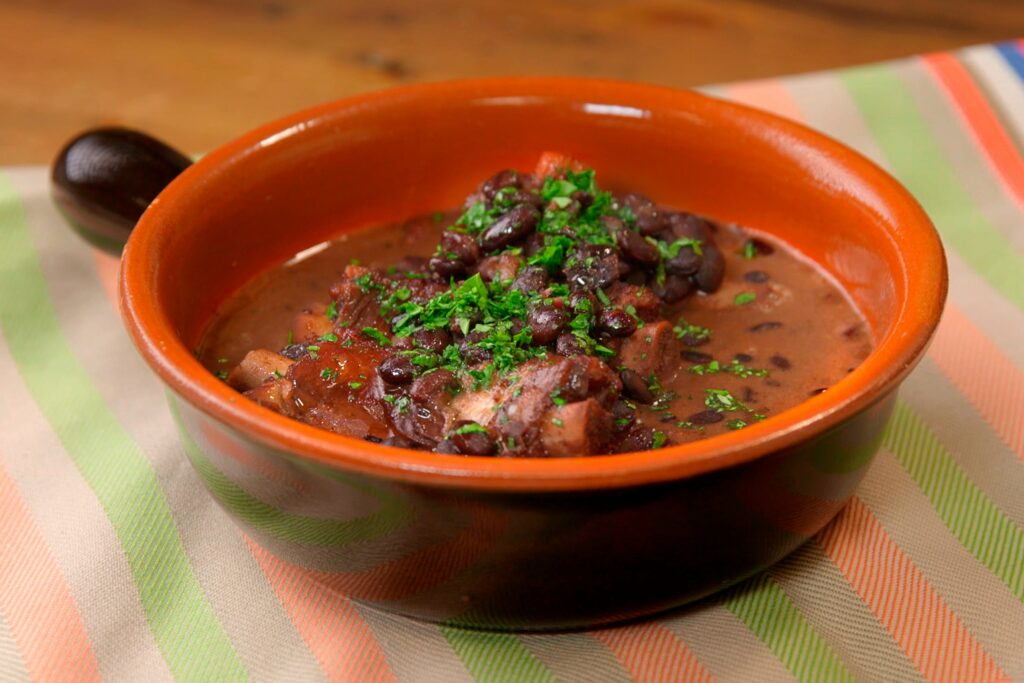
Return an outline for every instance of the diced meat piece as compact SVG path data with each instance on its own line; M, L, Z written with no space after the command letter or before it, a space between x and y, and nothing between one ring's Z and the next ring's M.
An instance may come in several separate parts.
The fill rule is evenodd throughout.
M618 354L618 362L620 366L636 371L641 377L646 378L660 371L664 363L670 359L676 358L676 354L671 353L671 346L675 344L675 340L671 324L665 320L660 322L646 324L629 337L624 339Z
M489 282L496 279L507 282L514 279L523 263L522 259L518 256L511 253L505 252L500 254L482 259L479 264L478 269L482 279Z
M304 341L316 339L332 332L333 328L333 321L325 315L313 313L308 311L303 311L294 317L291 330L294 339L300 341Z
M287 379L276 379L244 392L245 396L262 406L283 414L289 414L291 404L289 402L293 388L291 381Z
M650 322L659 318L661 311L661 301L653 291L648 287L629 284L622 282L617 282L610 287L606 293L613 305L631 312L645 322Z
M383 438L387 435L385 408L380 400L383 382L375 370L390 352L365 339L359 334L345 330L337 342L320 342L292 367L289 376L293 383L290 414L316 426L357 437L371 435Z
M261 385L268 380L283 377L294 363L294 361L284 356L265 349L257 349L247 353L240 363L230 374L227 379L228 383L233 387L241 391L253 389Z
M564 153L552 151L546 151L541 154L534 171L535 174L541 178L549 176L560 176L566 169L578 172L584 170L583 164L573 159Z
M612 434L612 415L593 398L582 401L554 407L547 412L541 426L540 440L546 454L553 457L583 456L603 452Z

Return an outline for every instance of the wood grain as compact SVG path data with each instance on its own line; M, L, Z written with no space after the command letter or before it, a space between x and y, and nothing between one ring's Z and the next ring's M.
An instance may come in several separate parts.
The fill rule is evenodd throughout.
M675 86L686 86L836 67L1024 35L1023 0L809 0L567 1L503 0L380 0L374 2L199 0L156 2L117 0L0 1L0 163L47 163L67 137L99 123L139 127L191 152L208 149L260 123L315 103L399 83L483 75L562 74L629 79Z

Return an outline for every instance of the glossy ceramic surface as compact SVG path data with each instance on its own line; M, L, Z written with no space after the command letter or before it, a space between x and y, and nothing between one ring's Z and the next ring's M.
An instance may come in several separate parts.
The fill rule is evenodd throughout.
M326 105L257 130L204 157L173 182L144 214L125 250L121 286L124 317L137 346L169 387L187 452L212 494L252 538L287 562L307 568L356 599L411 615L465 625L502 628L545 628L596 624L665 609L728 585L782 558L824 525L846 502L874 455L899 382L918 360L939 319L947 285L942 248L924 212L895 181L857 154L794 123L691 93L629 84L563 79L513 79L434 84L379 92ZM470 458L390 449L314 429L262 409L239 396L199 366L191 351L219 305L245 281L303 248L348 230L454 205L480 179L503 167L529 167L545 149L561 149L597 169L603 185L642 191L662 203L771 231L823 266L847 290L868 320L879 346L864 364L827 392L752 427L706 441L645 453L555 460Z

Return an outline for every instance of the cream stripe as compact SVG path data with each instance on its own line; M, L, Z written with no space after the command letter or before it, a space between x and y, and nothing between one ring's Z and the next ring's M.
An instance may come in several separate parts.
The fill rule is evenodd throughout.
M735 615L712 598L681 610L660 619L661 623L678 635L716 680L721 682L738 681L756 681L760 683L791 682L796 680L794 676L761 640Z
M922 676L888 632L857 594L817 543L812 541L768 571L780 585L807 621L836 652L857 680L874 681L922 681Z
M904 383L900 395L909 402L971 480L1015 523L1024 530L1024 470L1017 456L997 436L934 363L927 358Z
M929 500L891 454L883 449L876 460L857 493L894 541L927 578L936 590L998 664L1014 679L1024 679L1024 660L1021 656L1021 645L1024 641L1024 606L1002 582L974 558L951 534L933 509Z
M977 79L983 82L985 95L995 106L1001 121L1009 128L1008 132L1020 142L1024 144L1024 84L1003 57L992 46L981 46L960 51L958 55Z
M525 634L520 636L520 640L551 672L560 681L567 683L628 683L632 679L612 652L587 633L575 632L571 633Z
M391 614L375 609L353 603L375 636L391 668L392 672L399 683L474 683L474 680L436 625Z
M953 251L947 249L950 283L949 298L1019 367L1024 369L1024 313L991 287ZM826 129L833 137L855 148L881 165L885 166L882 154L864 123L859 111L846 90L835 76L827 74L812 74L787 81L787 89L797 102L806 120L813 126ZM1019 215L1016 230L1024 234ZM1010 224L1001 227L1009 230ZM985 215L995 221L995 216Z
M955 105L940 91L941 86L916 62L898 62L893 69L912 97L922 116L931 129L934 140L956 171L957 179L981 213L1007 240L1018 253L1024 253L1024 217L1010 189L1005 187L997 172L986 159L984 153L954 109Z
M11 632L9 625L2 614L0 614L0 682L5 683L23 682L30 680L24 661Z
M324 676L284 613L235 527L205 492L198 477L186 463L167 409L162 389L130 343L117 316L108 304L96 276L91 252L66 229L45 194L46 175L37 170L12 173L11 178L23 200L29 232L38 250L58 319L77 357L116 417L143 450L154 469L176 521L186 553L199 582L248 671L257 679L285 671L313 680ZM227 563L234 571L222 571Z
M170 673L148 626L131 573L117 537L97 499L81 477L35 404L17 372L5 341L0 335L0 368L6 368L3 390L0 394L0 429L5 441L2 458L67 581L91 640L99 667L104 677L128 681L140 671L148 671L153 681L170 680Z

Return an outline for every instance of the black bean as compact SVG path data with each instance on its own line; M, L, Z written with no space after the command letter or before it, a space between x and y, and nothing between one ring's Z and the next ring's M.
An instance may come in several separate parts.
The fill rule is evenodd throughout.
M755 332L755 333L774 330L783 327L783 323L775 321L768 321L760 323L749 328L751 332Z
M697 347L709 343L710 338L706 336L700 336L693 334L687 333L680 339L685 346L692 347Z
M384 359L378 367L377 371L381 378L386 382L393 385L401 385L406 384L413 380L415 373L415 369L413 364L408 356L400 354L394 354Z
M460 386L456 376L448 370L441 368L421 376L414 381L409 391L411 398L416 401L423 403L425 407L432 407L443 401L438 399L445 399L444 394L456 391Z
M462 359L465 363L470 365L482 362L491 358L492 354L490 350L481 347L476 344L488 336L487 332L478 332L474 331L465 336L460 344L460 354Z
M699 240L703 243L708 242L711 238L710 230L704 220L690 213L677 213L669 216L668 221L669 228L673 235L677 239L690 239Z
M744 245L746 250L748 244L754 250L757 255L770 255L775 251L773 246L764 240L757 238L749 238Z
M776 367L783 370L789 370L792 366L790 361L785 357L776 353L775 355L771 356L769 360Z
M467 266L475 264L480 258L480 250L474 238L467 234L451 231L446 231L442 233L441 242L441 248L445 254L454 254L454 259L462 263Z
M681 352L681 357L688 362L696 364L705 364L710 362L714 359L711 355L703 352L691 350L685 350Z
M692 414L688 419L688 421L695 425L707 425L716 423L722 421L724 418L723 414L711 409Z
M577 202L583 211L593 204L594 198L590 193L581 190L577 190L570 195L571 199Z
M302 357L307 354L307 344L299 343L294 343L283 348L280 353L284 356L293 360L298 360Z
M703 262L703 256L696 253L693 249L686 247L682 247L676 255L666 261L665 268L667 272L682 275L692 275L698 272Z
M753 403L757 401L757 397L756 393L752 388L748 387L744 387L742 396L742 400L746 403Z
M763 271L756 270L750 271L744 274L744 278L747 282L756 283L763 283L769 280L768 274Z
M813 390L809 393L810 396L814 396L819 395L827 391L827 387L821 387Z
M600 220L608 232L613 235L621 230L626 229L623 221L616 216L609 215L601 216Z
M596 326L598 331L613 337L625 337L629 336L635 332L637 328L637 322L631 315L622 309L609 307L601 310L597 317Z
M659 422L666 423L672 423L676 422L678 418L674 415L670 413L666 413L659 417Z
M490 251L500 249L513 244L525 238L534 230L540 215L536 208L528 205L520 205L513 208L501 216L484 231L480 238L480 244L483 249Z
M611 412L615 420L615 429L620 431L630 428L636 421L636 415L635 410L622 400L618 400L612 405Z
M655 246L648 242L638 233L628 229L621 229L615 235L617 244L625 257L637 263L644 265L656 265L660 257L658 250Z
M558 338L556 342L556 352L560 355L568 357L585 354L586 350L576 337L570 333L563 333Z
M529 205L539 209L544 205L544 199L536 192L521 190L515 190L510 192L506 191L497 195L493 203L497 206L511 207L519 205Z
M525 293L537 292L545 288L550 280L550 276L545 268L541 266L529 266L519 271L510 288Z
M382 438L377 436L368 434L362 438L367 442L379 444L383 442Z
M562 308L546 304L531 306L527 313L526 321L532 332L532 343L543 345L555 341L568 322L568 316Z
M651 235L663 229L666 224L666 218L649 198L639 193L629 193L622 198L622 203L631 210L636 220L636 226L643 235Z
M703 249L703 259L700 268L693 277L699 289L704 292L715 292L719 287L723 279L725 270L725 262L720 250L715 245L706 245Z
M655 396L639 373L630 369L624 369L620 371L620 378L623 384L623 394L631 398L640 403L646 404L650 404L654 402Z
M533 232L535 233L530 234L525 243L523 249L523 254L527 257L532 256L542 251L545 245L545 238L543 234Z
M673 274L667 274L663 282L659 283L656 282L650 286L654 294L667 304L672 304L682 300L691 293L693 289L693 285L691 280L685 276Z
M612 248L586 245L570 258L563 270L567 282L572 290L579 290L592 291L598 287L605 287L619 279L623 272L622 264L617 253Z
M441 353L452 341L451 335L445 329L420 329L413 333L412 337L416 346L435 353Z
M497 451L496 444L487 431L471 431L459 433L460 429L469 426L481 427L478 423L465 420L456 423L455 428L449 439L455 446L459 454L467 455L486 456L494 455Z
M578 290L571 293L569 299L569 307L574 311L586 311L595 312L599 309L596 297L592 294L584 290Z
M460 275L466 272L466 264L455 258L451 258L448 254L442 253L434 256L430 258L427 265L430 271L434 272L441 278L446 280L451 277Z
M480 190L487 200L493 200L498 191L507 187L518 189L522 187L522 182L519 173L513 169L506 169L499 172L487 180L481 185Z
M460 454L459 450L455 443L450 439L444 439L439 441L433 450L435 453L456 455Z
M742 353L736 353L734 359L738 362L743 363L747 363L751 362L754 358L750 354Z

